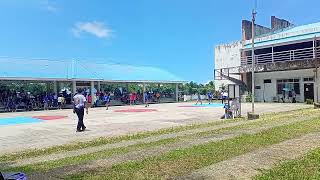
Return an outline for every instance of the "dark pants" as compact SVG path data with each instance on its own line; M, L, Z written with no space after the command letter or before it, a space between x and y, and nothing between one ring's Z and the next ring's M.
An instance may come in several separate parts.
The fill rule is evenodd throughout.
M77 130L81 130L81 127L83 131L86 127L85 127L83 122L84 114L84 108L75 108L76 113L78 117L78 121Z
M294 97L293 96L292 103L296 103L296 98Z

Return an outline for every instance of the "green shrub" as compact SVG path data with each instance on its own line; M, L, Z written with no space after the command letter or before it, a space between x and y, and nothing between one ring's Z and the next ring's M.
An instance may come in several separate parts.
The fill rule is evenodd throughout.
M306 99L306 104L313 104L315 102L311 99Z
M248 102L252 102L252 93L248 93L248 94L245 99L247 103Z

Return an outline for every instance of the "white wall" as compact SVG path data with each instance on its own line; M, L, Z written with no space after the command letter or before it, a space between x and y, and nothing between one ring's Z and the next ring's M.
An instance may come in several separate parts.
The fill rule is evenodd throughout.
M242 45L241 41L237 41L237 42L226 44L219 45L215 47L215 57L214 59L215 69L220 69L224 68L237 67L241 65L240 52L241 47L242 49ZM215 80L215 88L218 90L221 86L223 84L227 85L233 83L227 80ZM238 75L230 75L230 76L235 78L240 79L240 76Z
M300 95L297 95L297 101L302 102L304 101L304 83L303 78L311 77L315 76L314 75L313 69L306 69L302 70L284 71L257 73L255 75L255 80L256 86L260 86L261 88L260 90L256 89L255 92L257 101L263 102L263 94L264 92L265 94L265 100L268 102L272 101L272 97L277 97L277 80L282 79L299 79L300 81ZM271 89L271 91L269 90L265 90L265 92L264 91L264 80L266 79L271 79L272 83L270 85L269 89Z

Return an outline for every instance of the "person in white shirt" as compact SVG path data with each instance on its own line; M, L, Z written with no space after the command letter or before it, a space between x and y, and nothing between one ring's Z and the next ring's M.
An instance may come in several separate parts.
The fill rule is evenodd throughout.
M63 98L62 100L62 95L60 94L58 98L58 109L62 109L62 104Z
M84 110L86 107L86 112L88 115L88 107L86 105L87 100L86 99L82 94L82 90L80 89L78 89L78 93L73 97L74 107L73 112L77 114L78 118L77 132L81 132L85 130L86 128L83 121L84 115Z

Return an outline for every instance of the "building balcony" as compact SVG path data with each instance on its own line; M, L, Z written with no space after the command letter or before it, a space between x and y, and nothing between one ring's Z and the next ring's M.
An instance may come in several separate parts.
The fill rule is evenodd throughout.
M255 55L255 64L265 64L281 62L286 62L301 61L305 61L313 59L317 57L320 57L320 47L310 47L312 48L307 48L291 50L278 52L274 52L262 54L259 54ZM252 64L252 56L242 56L241 59L241 66L246 66Z

